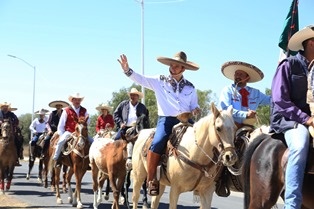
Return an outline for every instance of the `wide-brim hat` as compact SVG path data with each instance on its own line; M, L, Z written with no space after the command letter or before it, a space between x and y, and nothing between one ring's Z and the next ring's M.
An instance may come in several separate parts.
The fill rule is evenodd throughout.
M7 102L3 102L5 103L0 103L0 108L3 106L8 106L9 108L11 104Z
M130 94L137 94L139 97L139 99L143 98L143 93L139 91L135 88L133 88L129 91L131 92L128 92L129 98L130 96Z
M199 69L199 65L190 61L187 61L187 56L183 51L179 51L181 52L176 53L173 58L163 57L157 57L157 60L163 64L170 66L172 64L177 64L181 65L185 67L185 69L192 70L196 71L197 70Z
M246 82L251 83L256 82L262 80L264 76L263 72L258 68L255 66L251 64L239 61L231 61L224 63L221 68L223 75L229 79L234 80L234 75L237 70L241 70L245 72L249 75L250 79Z
M83 100L84 98L84 96L81 96L80 93L75 93L71 95L68 97L68 98L71 103L73 98L77 98Z
M103 109L108 109L106 110L111 111L113 108L107 104L103 103L96 107L96 110L101 111Z
M289 40L288 44L288 48L293 51L305 50L302 44L304 41L309 39L314 38L314 25L310 25L295 33Z
M35 112L35 114L40 115L44 115L48 113L50 111L48 110L47 110L43 108Z
M66 102L61 100L57 100L50 102L48 105L49 107L56 108L57 105L62 105L63 108L66 107L70 106L68 105L70 104Z
M9 106L9 110L11 111L15 111L19 108L10 107Z

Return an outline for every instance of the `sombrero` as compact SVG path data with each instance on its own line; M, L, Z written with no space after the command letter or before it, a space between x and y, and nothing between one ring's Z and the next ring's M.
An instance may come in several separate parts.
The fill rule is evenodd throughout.
M0 108L3 106L8 106L9 108L11 104L6 102L0 104Z
M47 110L43 108L35 112L35 114L40 115L44 115L50 111L48 110Z
M288 43L288 48L293 51L305 50L304 49L302 43L306 40L313 38L314 38L314 25L310 25L295 33L290 39Z
M10 107L9 110L11 111L15 111L19 108Z
M157 60L163 64L170 66L172 64L178 64L183 66L187 69L189 70L193 70L195 71L199 69L199 66L193 62L187 61L187 56L182 50L174 55L174 58L162 57L158 57Z
M57 100L50 102L48 105L49 107L56 108L57 105L62 105L62 107L66 107L69 106L69 103L66 102L61 100Z
M140 100L143 96L143 93L139 91L135 88L132 88L130 92L128 92L129 98L130 96L130 94L137 94L139 97Z
M249 75L250 79L247 82L251 83L259 81L263 79L264 75L262 71L254 65L239 61L231 61L224 63L221 68L223 75L229 79L234 80L234 75L237 70L241 70L245 72Z
M75 93L71 95L68 97L68 98L71 103L73 98L77 98L82 100L85 98L79 94L81 93Z
M96 110L101 111L103 109L108 109L106 110L111 111L113 108L110 106L104 103L103 103L96 107Z

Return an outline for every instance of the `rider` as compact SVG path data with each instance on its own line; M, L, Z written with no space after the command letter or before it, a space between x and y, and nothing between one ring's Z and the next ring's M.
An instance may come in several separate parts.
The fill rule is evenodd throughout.
M0 110L1 108L0 115L0 126L4 119L9 119L11 122L13 126L13 132L16 133L19 123L19 121L17 117L12 111L9 103L5 102L1 104L0 105ZM21 145L17 138L15 135L15 143L18 156L20 156L20 151L22 147L22 143ZM19 164L19 159L17 159L16 166L21 166L20 162Z
M159 182L156 178L156 172L160 157L163 152L173 127L180 122L177 118L178 115L185 112L191 112L194 114L200 113L200 109L198 103L197 93L194 85L183 77L183 72L187 69L195 71L199 69L198 65L192 62L187 61L187 55L182 51L175 54L174 58L160 57L156 59L163 64L169 66L170 75L168 76L160 75L152 77L141 75L129 68L127 57L121 54L119 62L124 72L129 78L143 86L154 91L156 97L159 117L158 118L156 130L150 149L147 155L147 162L148 174L147 178L148 188L148 193L151 195L159 195Z
M61 100L55 100L57 101L53 101L48 104L49 107L56 108L56 110L52 111L49 116L48 123L47 121L46 127L48 131L48 133L45 139L44 140L44 144L41 155L41 159L42 159L46 156L44 155L47 150L49 146L50 140L55 132L57 131L58 124L63 110L62 108L68 107L69 105L70 104L66 102Z
M69 138L71 135L75 130L76 123L75 120L78 120L79 117L88 117L87 109L81 106L81 102L83 101L84 97L77 93L74 94L70 95L68 99L73 104L68 107L65 108L61 115L57 129L57 132L60 137L58 141L56 146L55 151L53 158L54 162L54 166L60 166L61 162L59 158L60 155L67 138ZM91 143L92 143L92 139L88 138L90 142ZM88 118L87 124L88 123L89 124L90 119Z
M29 127L30 130L33 134L33 138L31 139L30 146L30 160L33 161L35 160L35 146L39 138L46 130L46 126L48 119L45 115L49 112L49 111L45 109L41 109L41 110L35 112L35 114L39 115L39 118L36 118L34 119Z
M313 117L310 116L310 110L309 106L306 102L307 94L307 82L308 68L310 63L314 58L314 26L312 25L304 28L293 35L288 42L288 49L294 51L299 51L295 56L291 56L283 60L278 66L272 82L272 94L270 126L271 132L279 133L283 133L289 152L286 168L285 177L285 209L301 208L302 200L302 187L307 159L310 143L310 138L307 126L314 126L313 121Z
M110 113L111 110L112 112L112 107L104 103L96 107L96 111L97 110L102 113L98 116L96 124L96 133L97 133L102 129L107 129L112 130L114 127L114 121L113 117Z
M219 105L221 109L226 110L231 104L233 107L233 117L238 128L240 128L244 125L253 125L256 121L256 110L259 105L270 105L270 96L264 94L257 89L247 86L247 83L251 83L256 82L262 80L264 76L262 71L255 66L254 65L239 61L230 61L223 64L221 69L224 76L229 79L234 81L234 83L223 88L220 97L219 101Z
M125 100L123 101L119 104L114 112L114 120L118 130L115 140L117 140L121 138L121 133L125 134L128 128L132 127L132 125L136 122L137 118L143 114L147 116L144 119L144 128L149 128L149 113L146 107L143 103L140 102L140 100L143 96L144 95L135 88L133 88L128 92L129 100Z

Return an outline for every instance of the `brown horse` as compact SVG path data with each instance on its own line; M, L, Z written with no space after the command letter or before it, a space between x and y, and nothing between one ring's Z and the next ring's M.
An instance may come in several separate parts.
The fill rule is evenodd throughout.
M5 178L6 177L7 179L6 190L9 190L10 188L16 161L18 157L14 140L14 132L13 127L9 120L5 119L1 125L0 147L0 194L4 194Z
M283 197L284 191L284 168L285 160L283 160L287 147L284 142L283 135L273 134L275 135L262 134L253 140L247 149L244 158L243 171L242 171L244 182L244 209L270 209L275 205L279 196ZM314 183L314 175L305 173L303 188L303 196L302 209L314 209L314 191L313 187Z
M119 197L125 180L126 174L126 160L127 156L126 147L129 142L122 134L122 139L114 141L113 139L109 138L99 138L94 141L90 148L90 157L89 155L91 165L93 182L94 200L93 207L96 209L100 203L102 199L102 188L105 180L109 179L110 184L113 192L114 199L113 203L112 208L117 209L119 208Z
M62 164L66 165L70 168L67 174L68 197L69 203L72 203L72 207L83 208L83 204L82 204L80 195L81 191L81 185L82 179L88 168L89 164L89 157L88 159L89 153L90 143L88 139L88 135L87 122L88 118L80 117L77 122L75 129L69 140L68 147L63 153L62 160ZM61 167L54 167L52 173L54 171L57 202L58 204L62 204L62 200L60 196L59 185L60 177L60 173ZM55 149L55 146L59 139L59 137L56 133L53 137L51 141L50 148L48 149ZM71 186L71 179L73 174L75 174L76 183L76 187L74 193L73 192ZM52 156L51 159L50 168L52 168Z

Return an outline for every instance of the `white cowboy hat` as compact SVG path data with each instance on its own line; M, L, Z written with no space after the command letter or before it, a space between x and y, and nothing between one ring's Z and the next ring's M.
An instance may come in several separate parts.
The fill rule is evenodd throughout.
M44 115L48 113L50 111L48 110L47 110L43 108L35 112L35 114L40 115Z
M9 108L11 104L6 102L0 104L0 108L3 106L8 106Z
M143 93L139 91L135 88L132 88L130 92L128 92L129 98L130 96L130 94L137 94L139 97L140 100L143 96Z
M50 102L48 105L49 107L56 108L57 105L62 105L63 108L69 106L69 103L66 102L61 100L57 100Z
M288 43L288 48L293 51L305 50L304 49L302 43L307 40L313 38L314 38L314 25L310 25L295 33L290 39Z
M185 69L192 70L196 71L197 70L199 69L199 65L195 63L188 61L187 60L187 56L182 50L174 55L174 58L162 57L158 57L157 60L163 64L170 66L172 64L177 64L181 65L185 67Z
M68 98L71 103L72 101L72 99L75 98L81 99L81 101L85 98L79 94L81 93L76 93L71 95L68 97Z
M255 66L254 65L239 61L231 61L224 63L221 68L223 75L229 79L234 80L234 75L237 70L241 70L245 72L249 75L250 79L246 82L251 83L256 82L262 80L264 76L263 72L258 68Z
M107 109L108 111L108 112L112 110L113 108L110 106L104 103L103 103L96 107L96 110L101 111L103 109Z

